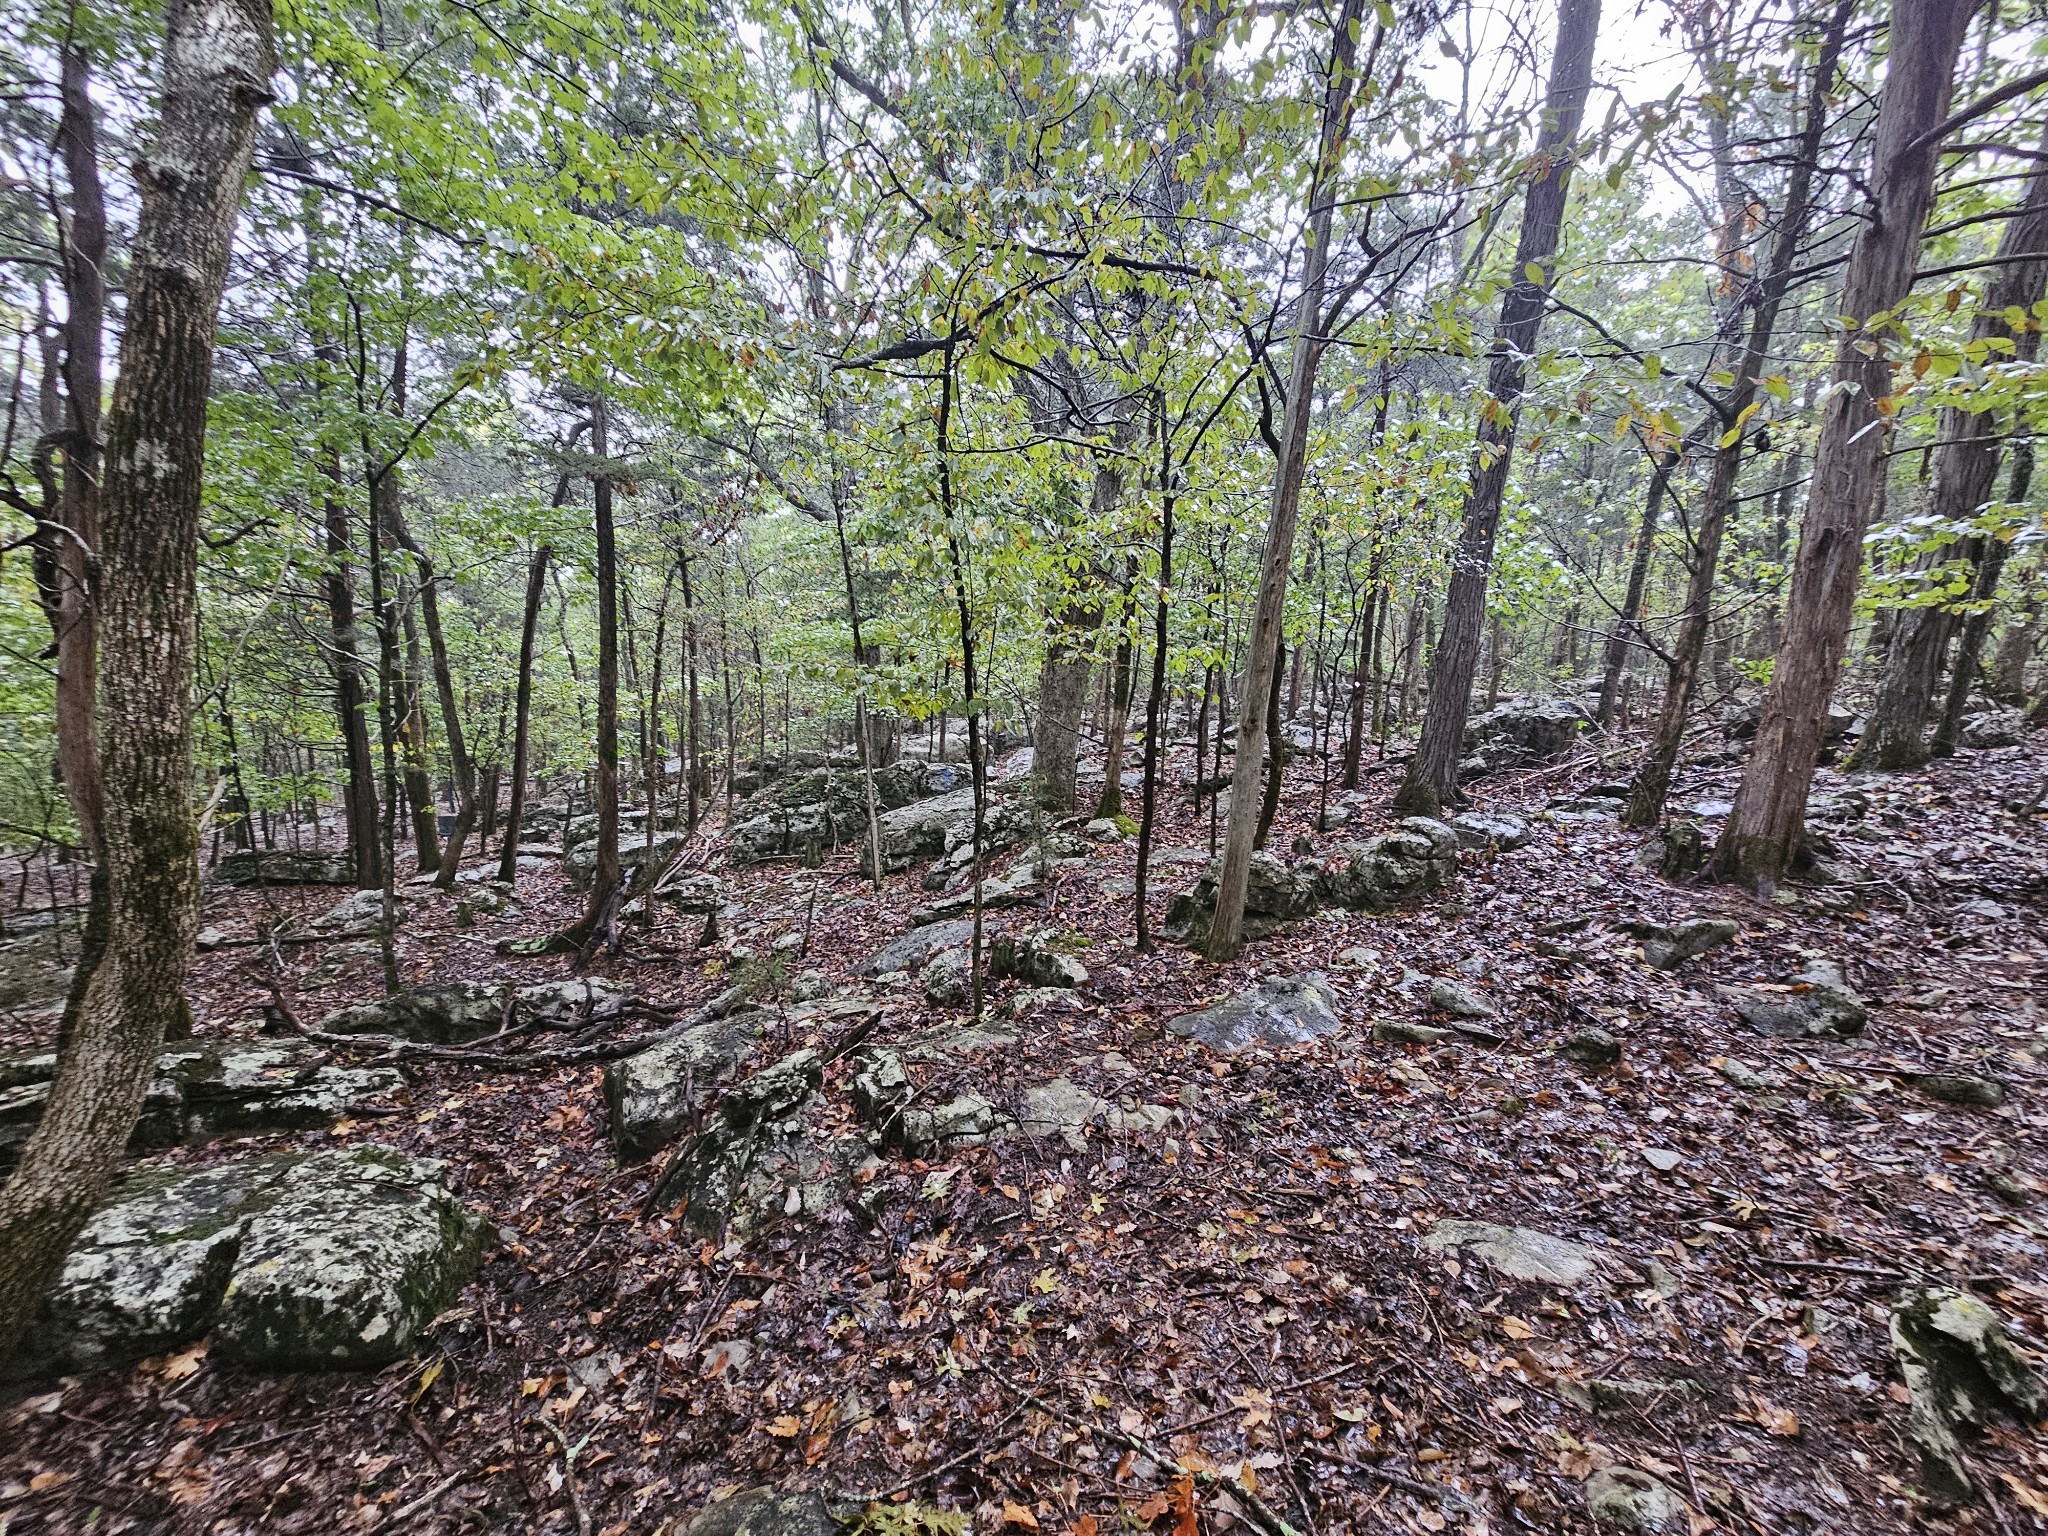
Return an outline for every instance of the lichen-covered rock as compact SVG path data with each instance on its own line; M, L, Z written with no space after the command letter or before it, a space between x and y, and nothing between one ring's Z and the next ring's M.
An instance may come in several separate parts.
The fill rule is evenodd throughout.
M939 952L925 965L920 980L927 1000L938 1007L957 1007L971 999L973 982L971 949L965 947L956 947Z
M1638 1536L1685 1536L1690 1528L1685 1502L1674 1490L1647 1472L1619 1465L1600 1469L1589 1478L1584 1489L1588 1512L1598 1524Z
M1270 851L1260 850L1250 856L1242 931L1246 939L1262 938L1316 912L1318 899L1317 879L1311 867L1291 865ZM1200 878L1192 890L1178 894L1170 904L1163 930L1168 937L1199 947L1206 943L1215 912L1221 861Z
M1494 849L1504 852L1522 848L1534 838L1534 828L1525 818L1507 813L1474 811L1454 816L1448 823L1455 831L1462 846L1477 849Z
M1294 1045L1335 1032L1342 1024L1335 1011L1337 994L1327 975L1319 972L1298 976L1269 978L1253 988L1194 1012L1171 1019L1167 1027L1175 1034L1195 1040L1221 1053L1232 1054L1255 1044L1277 1047Z
M1090 977L1087 968L1079 959L1056 948L1051 937L1045 933L997 936L990 945L990 975L995 978L1009 978L1025 981L1030 987L1074 989L1085 985Z
M712 1504L695 1516L683 1530L681 1536L840 1536L841 1527L833 1518L822 1494L815 1492L790 1492L764 1487L743 1491Z
M1455 1019L1468 1020L1481 1020L1495 1017L1497 1009L1475 990L1466 984L1450 978L1432 978L1429 991L1429 1000L1432 1008Z
M657 873L680 851L686 839L681 833L657 833L650 848L643 832L628 835L623 829L619 841L618 857L622 874L632 874L651 864ZM588 890L595 877L598 844L594 839L577 843L565 852L563 866L564 873L572 887L578 890Z
M778 856L819 852L864 839L868 822L867 784L864 774L855 766L821 766L785 777L750 796L735 808L728 835L732 863L743 866ZM910 765L898 764L873 771L876 810L883 813L912 803L923 793L920 773Z
M1515 767L1525 767L1556 761L1569 751L1590 719L1583 705L1573 700L1543 697L1506 700L1467 723L1462 745L1466 760L1460 765L1461 776L1471 777Z
M972 785L912 803L901 802L878 818L877 827L884 873L900 873L922 859L936 860L943 869L960 869L971 863L975 811ZM984 857L1019 843L1030 830L1030 816L1021 806L991 792L985 792L982 849ZM871 873L871 849L862 848L862 873Z
M979 904L984 914L1021 905L1038 899L1044 892L1035 869L1026 866L1017 870L1007 878L985 878L981 883ZM916 926L971 914L976 904L974 887L970 884L958 891L945 895L911 910L910 921Z
M1599 1250L1537 1229L1465 1220L1440 1219L1423 1239L1424 1246L1439 1253L1460 1252L1480 1259L1508 1278L1569 1286L1577 1285L1596 1276L1600 1260Z
M409 1040L440 1044L466 1042L499 1030L505 1021L511 992L510 984L462 981L425 985L378 1000L340 1009L320 1020L320 1031L335 1034L386 1034Z
M855 1055L851 1093L857 1114L871 1128L870 1139L875 1145L909 1157L921 1157L986 1143L1014 1130L1013 1123L980 1094L963 1093L936 1107L920 1104L902 1054L886 1048L870 1047Z
M570 977L555 981L532 984L518 988L515 994L515 1014L520 1019L535 1018L557 1023L581 1022L616 1017L633 995L630 988L604 978L594 977Z
M1994 706L1965 717L1961 723L1960 740L1963 746L1975 749L1985 749L2016 746L2025 738L2026 722L2024 714L2016 708Z
M275 1200L250 1216L220 1307L214 1334L225 1357L242 1364L270 1369L373 1368L410 1353L420 1330L451 1301L474 1268L483 1227L444 1186L445 1165L376 1148L314 1154L286 1170Z
M1622 1046L1615 1036L1603 1029L1589 1026L1576 1031L1564 1041L1563 1052L1568 1058L1581 1065L1593 1068L1612 1066L1621 1060Z
M1342 863L1325 867L1319 880L1323 900L1352 910L1387 911L1412 898L1444 888L1455 878L1460 840L1457 830L1444 822L1422 817L1409 817L1400 822L1395 830L1344 849Z
M651 1156L693 1126L714 1091L734 1073L755 1045L762 1014L742 1011L717 1021L675 1029L654 1045L608 1066L602 1079L614 1150L622 1162Z
M715 1235L734 1225L748 1231L769 1214L764 1197L779 1183L797 1186L818 1181L818 1155L803 1138L805 1112L822 1082L823 1062L817 1050L799 1050L752 1074L726 1093L702 1129L677 1149L657 1184L655 1201L658 1206L686 1202L685 1220L696 1231Z
M2006 1103L2010 1092L2003 1080L1977 1074L1935 1073L1914 1077L1911 1082L1916 1091L1942 1102L1966 1107L1997 1108Z
M1959 1503L1971 1497L1974 1491L1956 1435L1958 1425L1981 1426L2002 1412L2030 1425L2048 1415L2048 1386L2008 1335L1999 1316L1975 1295L1948 1286L1909 1289L1893 1304L1889 1333L1910 1398L1909 1432L1920 1452L1922 1479L1928 1492L1942 1502Z
M972 919L953 919L917 927L891 941L873 954L861 967L861 973L868 976L885 975L893 972L920 970L940 953L971 943L974 927Z
M411 1351L420 1329L450 1301L474 1267L482 1226L445 1187L445 1165L368 1145L345 1151L249 1158L200 1169L141 1169L129 1175L83 1230L46 1301L32 1339L35 1365L83 1368L159 1352L215 1331L225 1356L258 1368L378 1367Z
M658 890L657 896L683 913L706 915L720 911L726 903L727 895L723 881L711 874L700 874L673 881Z
M275 885L308 884L352 885L356 882L353 858L347 853L296 852L285 850L238 850L222 855L214 869L215 878L226 885Z
M1668 926L1650 923L1635 924L1631 930L1642 942L1645 962L1655 969L1672 970L1681 964L1734 939L1740 930L1737 924L1725 919L1693 918Z
M339 901L311 921L313 929L332 933L336 937L356 937L379 932L383 919L383 893L378 890L359 890ZM406 915L405 896L394 895L394 921L403 921Z
M1720 991L1742 1020L1759 1033L1772 1037L1845 1039L1862 1033L1868 1014L1862 999L1849 987L1837 962L1816 958L1793 977L1788 990L1774 991L1728 986Z
M1661 878L1673 882L1684 882L1699 872L1704 862L1705 852L1704 834L1699 824L1688 820L1673 820L1652 833L1638 852L1636 862L1645 868L1654 870Z

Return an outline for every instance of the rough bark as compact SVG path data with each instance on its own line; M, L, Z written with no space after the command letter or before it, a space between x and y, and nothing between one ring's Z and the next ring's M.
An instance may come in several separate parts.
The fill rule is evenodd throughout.
M594 509L598 632L595 805L598 822L597 849L589 908L578 929L585 943L609 919L620 880L619 843L618 702L618 565L613 513L613 480L604 462L609 455L605 404L601 396L592 399L591 448L601 467L592 477Z
M403 709L397 720L404 761L404 788L413 828L418 873L438 873L442 860L437 813L427 755L427 724L423 704L425 673L417 623L410 603L402 600L394 604L402 613L402 628L406 654L406 669L403 684ZM378 509L377 483L373 477L371 493L372 509ZM381 515L375 521L388 532L388 522Z
M1153 948L1147 909L1149 862L1155 827L1158 775L1163 752L1168 696L1169 621L1176 501L1172 441L1161 410L1154 414L1160 447L1161 522L1158 587L1154 611L1151 680L1147 699L1134 905L1136 943L1139 951L1149 953ZM1199 778L1199 732L1195 775Z
M1057 604L1049 619L1046 649L1038 684L1038 712L1033 769L1042 806L1052 814L1068 814L1076 810L1076 766L1082 713L1093 673L1095 640L1104 620L1104 573L1092 562L1075 575L1082 585ZM1121 499L1124 475L1117 462L1099 463L1093 476L1085 525L1077 531L1085 542L1097 538ZM1121 447L1128 433L1119 429L1117 447Z
M1312 416L1315 382L1327 340L1322 334L1335 197L1334 188L1347 143L1357 83L1355 57L1363 0L1344 0L1333 27L1331 54L1325 76L1317 158L1307 191L1304 261L1257 597L1250 635L1232 775L1232 801L1207 952L1212 961L1233 959L1241 949L1243 911L1260 806L1257 788L1275 670Z
M1709 636L1720 546L1735 512L1739 476L1752 442L1746 424L1757 403L1760 377L1768 371L1777 321L1807 230L1813 179L1829 115L1829 103L1844 33L1853 9L1853 0L1839 0L1811 72L1801 134L1764 276L1758 284L1745 348L1732 370L1736 379L1719 403L1707 429L1716 435L1714 455L1694 532L1685 607L1673 646L1664 699L1652 742L1635 777L1622 820L1629 826L1652 827L1662 819ZM1721 151L1719 170L1725 186L1736 171ZM1733 192L1724 191L1724 202L1736 202Z
M12 1352L75 1235L103 1194L140 1111L164 1034L187 1017L182 987L198 913L197 831L190 794L197 553L207 406L216 318L243 181L250 166L255 115L275 65L270 9L264 0L170 0L161 111L154 141L136 168L142 201L128 278L128 307L102 477L99 717L104 814L101 848L109 926L105 955L88 982L76 1026L63 1041L47 1106L0 1198L0 1357Z
M507 882L515 879L517 871L517 852L524 815L529 764L532 684L539 614L552 547L544 543L535 549L530 563L524 604L515 694L514 740L506 824L498 878Z
M1939 606L1900 610L1865 733L1849 763L1851 768L1888 770L1919 766L1931 755L1927 729L1944 652L1958 626L1955 614ZM1941 523L1956 526L1972 521L1993 498L2002 441L1993 417L1947 406L1939 414L1928 512ZM2030 360L2039 336L2031 324L2014 332L2005 319L2008 308L2028 309L2042 294L2048 261L2018 261L1995 269L1971 328L1971 341L2012 341L2021 361ZM2036 174L2017 217L2006 224L1999 246L2001 258L2048 253L2048 174ZM2004 541L1974 539L1975 568L1971 598L1987 602L1991 593L1976 593L1987 561L2002 561ZM1995 592L1996 568L1990 578Z
M1118 642L1114 652L1110 682L1110 707L1104 733L1104 785L1094 810L1095 818L1111 818L1123 815L1123 792L1122 777L1130 710L1135 688L1135 652L1126 610L1136 578L1135 560L1127 558L1118 598Z
M346 504L338 493L324 499L323 524L327 561L323 584L329 620L336 713L343 740L345 776L343 794L345 823L358 888L375 889L380 885L379 810L368 722L370 703L364 679L365 667L358 648L358 631L350 565L350 540ZM329 457L329 473L339 479L339 462Z
M1891 397L1893 361L1889 331L1865 326L1906 298L1912 287L1940 146L1930 134L1948 111L1955 61L1975 0L1895 0L1891 18L1887 74L1880 99L1869 205L1845 274L1841 311L1850 321L1840 338L1787 605L1784 629L1754 748L1715 850L1713 874L1761 890L1773 889L1800 851L1805 806L1850 628L1862 559L1863 538L1876 501L1890 439L1889 418L1879 407Z
M1565 0L1560 15L1543 120L1533 160L1539 171L1525 193L1522 224L1512 268L1514 280L1502 302L1458 541L1453 551L1443 621L1428 676L1428 704L1420 739L1394 806L1405 814L1432 815L1459 796L1456 782L1505 487L1514 447L1527 371L1549 300L1576 139L1591 81L1591 67L1600 14L1599 0Z

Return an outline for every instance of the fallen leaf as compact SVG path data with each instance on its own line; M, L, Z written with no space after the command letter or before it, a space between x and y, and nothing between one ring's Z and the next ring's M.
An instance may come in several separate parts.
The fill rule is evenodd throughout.
M1005 1524L1012 1524L1035 1530L1039 1523L1031 1510L1027 1507L1013 1501L1005 1501L1002 1508L1002 1519Z
M795 1438L802 1433L802 1421L795 1414L783 1414L770 1421L766 1431L773 1437L791 1439Z
M2012 1474L2000 1472L2000 1476L2007 1485L2018 1502L2036 1515L2048 1517L2048 1495L2022 1482Z
M1500 1319L1500 1331L1509 1339L1519 1341L1533 1338L1536 1332L1529 1323L1513 1315L1503 1315Z
M207 1343L203 1340L184 1351L165 1356L157 1372L165 1381L174 1382L190 1377L197 1372L207 1353Z

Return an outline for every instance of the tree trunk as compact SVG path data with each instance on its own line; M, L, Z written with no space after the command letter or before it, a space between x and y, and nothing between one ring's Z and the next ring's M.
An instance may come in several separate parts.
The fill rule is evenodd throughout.
M1253 850L1264 850L1281 800L1284 766L1287 750L1281 734L1280 713L1282 678L1280 658L1276 656L1267 708L1266 748L1267 752L1266 773L1253 840ZM1297 647L1293 656L1298 664L1300 651Z
M1991 623L1992 605L2011 546L2009 540L1990 538L1978 562L1971 595L1978 607L1963 623L1941 718L1934 736L1933 753L1943 756L1953 755L1960 742L1961 724L1978 670L1983 643ZM2014 441L2007 501L2015 507L2024 506L2030 493L2034 458L2032 439L2022 436ZM2029 334L2021 351L2028 355L2036 338Z
M1927 727L1946 643L1958 625L1947 608L1921 607L1900 611L1866 730L1847 766L1854 769L1899 769L1923 764L1928 757ZM2014 332L2005 319L2009 309L2027 310L2041 296L2048 261L2011 261L2011 257L2048 253L2048 174L2035 174L2018 216L2005 226L1998 252L2012 264L1996 268L1971 327L1970 340L1979 344L2002 338L2014 342L2019 362L2030 361L2039 337L2033 322ZM1957 527L1976 518L1993 497L2001 442L1993 416L1947 406L1939 413L1929 512L1938 522ZM1987 561L2002 563L2004 540L1979 538L1974 541L1977 569L1972 582L1973 600Z
M1394 804L1402 814L1434 815L1459 796L1456 782L1502 503L1515 440L1529 357L1533 354L1555 274L1554 264L1579 127L1591 81L1592 56L1599 26L1600 0L1563 0L1535 163L1540 169L1525 195L1522 226L1512 266L1513 282L1502 303L1458 542L1454 550L1443 623L1429 671L1429 701L1420 740Z
M1893 308L1911 293L1939 150L1931 132L1947 114L1956 57L1974 0L1895 0L1891 19L1887 73L1880 99L1868 220L1858 235L1846 272L1840 311L1850 319L1838 346L1788 601L1784 630L1754 747L1715 851L1713 873L1764 892L1774 888L1800 850L1806 801L1848 636L1862 559L1863 540L1883 474L1889 417L1879 407L1889 400L1894 366L1884 335L1866 336L1860 324Z
M1094 639L1105 618L1100 575L1092 563L1078 577L1091 583L1090 589L1069 594L1052 614L1038 686L1039 709L1035 740L1034 773L1043 809L1052 814L1072 814L1077 802L1075 779L1082 712L1093 670ZM1093 477L1086 525L1090 537L1105 527L1122 495L1123 472L1111 462L1097 466Z
M427 725L422 699L426 680L418 630L410 602L401 601L393 604L401 609L406 661L402 711L398 716L400 737L405 763L404 786L414 834L418 873L439 873L442 861L437 815L427 754ZM370 481L373 509L378 506L377 479ZM388 522L381 516L376 519L380 528L388 530Z
M343 739L345 776L343 791L344 816L358 889L375 889L381 886L378 800L368 723L369 701L364 682L364 664L359 653L356 614L350 571L350 543L347 508L338 490L324 500L323 522L327 560L323 583L331 633L336 715ZM339 480L339 461L330 454L326 467L333 480Z
M1760 376L1767 371L1777 320L1792 271L1800 259L1808 218L1812 180L1822 146L1841 43L1853 8L1853 0L1840 0L1823 40L1811 76L1797 158L1791 170L1766 273L1758 289L1745 351L1733 370L1735 378L1707 430L1716 434L1715 453L1694 538L1685 607L1674 646L1662 709L1652 743L1634 779L1623 819L1625 825L1651 828L1662 819L1712 621L1712 603L1721 541L1736 510L1735 498L1742 465L1750 443L1744 427L1756 407ZM1734 166L1719 167L1724 183L1734 176Z
M99 726L104 807L101 854L109 927L104 956L90 978L75 1027L64 1039L46 1108L0 1198L0 1358L13 1351L73 1239L101 1197L138 1118L162 1039L188 1018L182 986L198 916L197 830L191 803L191 710L197 606L196 572L207 405L217 312L243 183L250 167L255 115L275 65L270 12L262 0L170 0L163 98L155 140L136 168L142 202L127 279L128 307L101 485Z
M1116 610L1119 622L1117 644L1112 665L1110 707L1104 734L1104 785L1093 814L1098 818L1114 818L1123 815L1123 794L1122 775L1130 710L1135 684L1135 658L1130 619L1125 609L1130 602L1136 575L1135 559L1127 558Z
M577 934L586 945L609 921L621 874L619 853L617 549L613 519L613 482L607 465L608 445L605 401L599 394L591 400L591 449L600 466L593 476L598 632L595 809L598 819L597 850L590 903Z
M1141 953L1153 950L1147 907L1149 862L1155 826L1158 776L1164 749L1168 707L1169 608L1176 499L1171 436L1161 407L1155 413L1160 442L1160 480L1162 512L1158 585L1154 614L1151 680L1147 703L1134 903L1136 945ZM1200 738L1196 743L1196 778L1200 777Z
M1640 624L1661 511L1671 476L1682 458L1682 448L1674 445L1658 456L1652 474L1634 548L1622 606L1606 644L1596 722L1603 732L1614 725L1622 675L1626 670L1631 642Z
M516 685L514 739L505 834L500 858L499 879L510 882L517 877L517 848L521 839L529 768L532 683L539 614L552 547L544 542L535 550L530 563L524 604ZM559 489L556 506L567 492Z
M1212 961L1232 960L1241 949L1243 911L1260 808L1256 791L1281 636L1284 606L1312 418L1315 382L1327 340L1321 335L1334 209L1334 189L1348 142L1356 75L1354 60L1364 0L1344 0L1333 28L1330 59L1326 71L1317 157L1306 195L1305 255L1258 592L1249 642L1232 777L1232 802L1207 950Z
M432 671L457 803L457 818L444 847L440 850L435 885L442 890L453 889L463 848L478 819L477 775L464 732L438 601L438 578L431 558L410 532L401 508L397 465L386 464L373 485L383 490L385 514L394 537L414 556L420 585L420 621L426 632Z

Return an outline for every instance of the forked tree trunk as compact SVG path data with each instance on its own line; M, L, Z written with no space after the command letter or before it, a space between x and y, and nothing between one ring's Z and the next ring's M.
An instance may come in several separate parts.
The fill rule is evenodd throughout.
M1336 184L1348 141L1357 78L1355 62L1363 0L1344 0L1332 29L1331 53L1326 69L1317 156L1306 195L1305 255L1260 578L1249 641L1231 784L1231 807L1207 948L1209 959L1223 962L1239 954L1251 857L1261 809L1256 791L1276 668L1312 417L1315 382L1327 340L1322 334Z
M1975 0L1895 0L1890 23L1888 68L1880 100L1868 213L1846 271L1840 312L1849 318L1837 350L1780 643L1757 737L1715 851L1713 873L1761 891L1772 890L1800 851L1805 806L1851 624L1866 533L1885 469L1893 366L1888 334L1865 334L1860 323L1889 311L1911 293L1939 151L1938 127L1948 110L1955 61Z
M1429 671L1427 712L1418 745L1394 804L1403 814L1435 815L1459 795L1456 783L1500 516L1527 374L1555 276L1555 262L1577 135L1590 86L1592 58L1600 20L1600 0L1563 0L1535 164L1541 169L1525 194L1522 225L1512 266L1513 284L1503 298L1458 540L1454 549L1442 627Z
M196 572L206 418L217 313L242 187L251 162L255 116L275 66L271 13L264 0L169 0L163 96L155 140L136 168L142 203L128 271L128 307L101 484L99 736L105 813L101 845L109 928L105 954L89 980L75 1026L63 1039L48 1102L0 1201L0 1358L17 1345L72 1240L100 1199L136 1123L163 1037L188 1018L182 986L198 915L197 829L191 801L191 714L197 605Z

